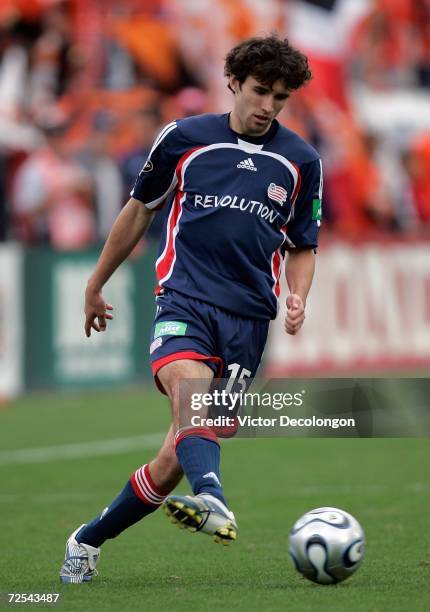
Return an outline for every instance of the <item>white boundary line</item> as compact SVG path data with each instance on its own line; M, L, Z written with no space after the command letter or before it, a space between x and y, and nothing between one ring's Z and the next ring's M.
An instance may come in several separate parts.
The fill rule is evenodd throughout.
M138 450L142 451L156 449L160 446L166 434L161 432L138 436L89 442L37 448L27 448L0 452L0 466L5 465L28 464L50 462L60 460L78 459L108 455L120 454Z

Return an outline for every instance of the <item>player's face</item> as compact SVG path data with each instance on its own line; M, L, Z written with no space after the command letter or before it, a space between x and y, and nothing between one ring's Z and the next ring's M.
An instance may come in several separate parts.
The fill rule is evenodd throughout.
M272 122L282 109L288 99L289 93L281 79L275 82L271 87L261 83L252 76L248 76L244 82L240 83L235 76L230 76L229 83L231 88L235 94L235 99L234 108L230 116L230 123L233 130L244 135L257 136L264 135L269 129Z

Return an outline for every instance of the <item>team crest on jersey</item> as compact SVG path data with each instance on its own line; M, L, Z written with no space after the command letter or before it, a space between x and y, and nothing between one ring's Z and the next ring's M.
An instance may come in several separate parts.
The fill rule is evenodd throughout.
M279 186L274 183L270 183L267 191L269 198L277 202L282 205L286 202L287 198L287 191L283 187Z

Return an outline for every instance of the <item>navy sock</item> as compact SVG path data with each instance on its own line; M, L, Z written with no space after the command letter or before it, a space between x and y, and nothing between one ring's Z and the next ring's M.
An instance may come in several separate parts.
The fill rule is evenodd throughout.
M114 538L126 529L157 509L163 500L158 489L154 486L149 474L148 466L146 465L135 472L122 491L106 509L78 532L76 539L79 543L85 543L98 548L108 539Z
M222 487L220 481L220 447L216 442L208 439L191 435L182 438L176 445L176 455L195 495L199 493L209 493L226 504Z

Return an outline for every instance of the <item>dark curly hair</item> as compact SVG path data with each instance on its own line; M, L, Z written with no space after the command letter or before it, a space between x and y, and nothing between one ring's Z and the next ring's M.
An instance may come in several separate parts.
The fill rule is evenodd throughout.
M288 90L297 90L313 77L306 56L292 46L287 39L280 39L276 34L265 37L254 37L243 41L229 51L226 57L224 72L225 76L235 76L242 84L250 74L261 83L272 87L274 82L280 79L284 80L285 86Z

